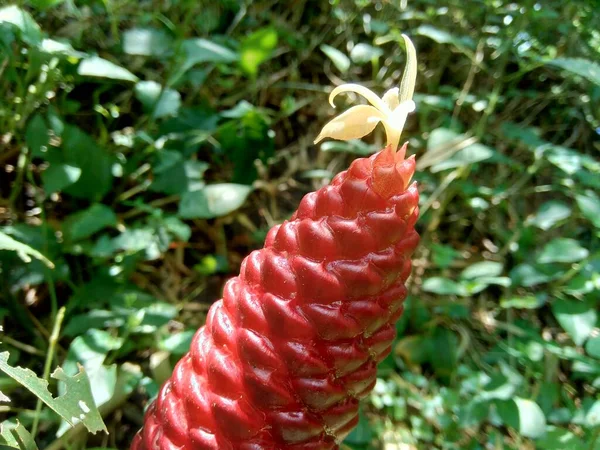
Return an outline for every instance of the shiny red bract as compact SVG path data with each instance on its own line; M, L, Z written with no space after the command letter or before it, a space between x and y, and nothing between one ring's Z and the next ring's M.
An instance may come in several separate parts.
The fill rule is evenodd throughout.
M415 158L403 159L389 147L369 158L357 159L327 186L304 197L292 219L270 229L263 249L251 253L242 264L240 275L226 282L223 298L211 307L206 324L195 334L190 351L177 365L172 376L163 386L156 401L148 408L143 429L135 437L131 450L334 450L357 423L359 401L369 393L376 381L376 364L389 354L406 292L405 283L411 271L411 255L420 240L414 228L418 215L418 192L415 183L408 185L415 169Z

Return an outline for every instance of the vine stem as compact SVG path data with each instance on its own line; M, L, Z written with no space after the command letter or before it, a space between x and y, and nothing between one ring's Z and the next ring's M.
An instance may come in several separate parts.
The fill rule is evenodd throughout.
M48 381L50 374L51 365L54 358L57 343L60 336L60 331L65 315L66 308L64 306L59 309L55 319L53 328L49 339L49 343L44 366L43 379ZM38 428L42 406L42 401L38 399L32 426L31 434L34 440L38 430Z

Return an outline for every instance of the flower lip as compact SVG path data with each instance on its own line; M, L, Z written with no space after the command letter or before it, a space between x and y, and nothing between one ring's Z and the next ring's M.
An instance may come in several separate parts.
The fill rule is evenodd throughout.
M387 137L387 145L391 145L394 152L398 149L401 133L405 124L408 114L414 111L416 106L412 98L415 86L417 69L416 52L414 46L408 37L402 34L407 50L407 61L400 86L390 89L381 97L377 96L372 90L358 84L349 83L338 86L332 91L329 97L329 103L334 107L333 99L341 93L352 92L362 96L371 104L354 106L326 124L313 143L317 143L325 137L341 140L347 140L360 138L371 132L379 122L383 123Z

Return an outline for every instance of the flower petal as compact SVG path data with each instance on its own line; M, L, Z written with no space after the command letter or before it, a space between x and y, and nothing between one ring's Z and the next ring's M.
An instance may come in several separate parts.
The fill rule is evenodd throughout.
M367 105L359 105L351 108L325 125L320 133L314 141L315 144L326 137L341 140L358 139L370 133L381 120L385 119L385 115L374 107Z
M330 94L329 99L330 104L335 107L333 101L336 96L341 93L349 92L353 92L358 94L364 97L369 103L382 112L387 113L391 112L388 107L387 104L372 91L366 87L356 84L352 83L348 83L336 87Z
M386 92L382 98L382 99L386 104L391 111L393 112L399 104L399 90L397 87L391 89Z
M411 40L406 35L402 34L406 46L407 54L407 61L400 87L400 94L399 99L401 103L408 100L412 100L415 87L417 71L417 65L416 50Z

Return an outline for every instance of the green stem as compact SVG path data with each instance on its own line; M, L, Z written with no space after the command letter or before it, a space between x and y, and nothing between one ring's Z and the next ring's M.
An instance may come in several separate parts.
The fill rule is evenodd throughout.
M43 379L47 381L49 379L50 371L54 357L57 343L60 335L60 331L65 314L65 307L63 306L58 312L55 319L53 329L50 338L44 366ZM37 433L42 406L42 401L38 399L34 416L31 434L34 439Z

